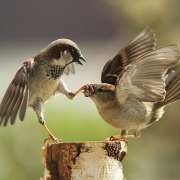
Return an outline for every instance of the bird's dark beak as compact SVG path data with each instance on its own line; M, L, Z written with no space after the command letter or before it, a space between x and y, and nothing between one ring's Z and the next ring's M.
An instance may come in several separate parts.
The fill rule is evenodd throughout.
M78 59L74 59L65 65L64 68L68 66L70 64L76 62L81 65L83 65L83 63L79 60L84 60L82 61L86 62L85 58L81 55Z
M81 65L83 65L83 62L82 64L81 60L85 62L86 62L85 58L81 55L78 60L76 60L77 63Z
M70 64L76 62L81 65L83 65L83 63L79 60L84 60L82 61L86 62L85 58L81 55L79 58L80 59L74 59L65 65L64 68L68 66Z
M86 60L82 55L78 58L84 61L85 63L86 61Z

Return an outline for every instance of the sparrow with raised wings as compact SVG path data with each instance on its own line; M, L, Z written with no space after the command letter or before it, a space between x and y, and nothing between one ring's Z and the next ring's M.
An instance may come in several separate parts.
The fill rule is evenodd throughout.
M45 128L49 135L52 140L58 140L48 128L44 117L42 107L45 102L52 96L56 93L62 93L70 99L74 98L74 94L69 90L64 82L61 77L63 73L67 74L74 73L74 68L73 63L77 63L82 65L81 60L85 61L85 60L77 44L69 39L59 39L54 41L32 58L29 59L23 62L23 64L18 70L8 88L4 96L0 105L0 125L6 126L9 123L14 124L18 113L21 121L23 121L25 116L26 110L28 106L32 108L36 113L39 121Z
M166 46L161 48L157 48L155 35L150 28L147 28L126 46L120 49L116 55L104 65L101 76L101 83L97 84L89 84L85 85L78 90L76 94L83 90L85 96L90 97L95 104L99 113L105 121L114 127L120 129L121 131L119 138L122 139L127 139L128 137L140 135L141 130L151 125L162 117L164 110L163 110L165 106L180 99L180 68L176 67L179 61L179 53L175 45ZM133 133L128 132L133 130Z

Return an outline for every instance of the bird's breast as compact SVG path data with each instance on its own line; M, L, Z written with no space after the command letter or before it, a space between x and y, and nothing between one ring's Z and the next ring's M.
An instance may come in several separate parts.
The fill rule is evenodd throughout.
M30 86L29 105L32 105L34 101L35 102L37 98L39 98L44 102L48 100L55 92L57 88L59 80L60 79L54 79L47 76L47 72L44 70L39 70L39 71L34 73L34 74L30 79Z
M121 105L117 105L117 104L109 106L97 106L98 111L105 121L112 125L113 127L121 129L140 129L144 128L151 117L152 109L152 103L139 103L136 101L127 101L125 104Z

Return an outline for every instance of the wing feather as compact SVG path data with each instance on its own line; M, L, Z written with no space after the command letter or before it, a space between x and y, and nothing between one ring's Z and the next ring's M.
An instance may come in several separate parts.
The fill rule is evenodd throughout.
M0 120L0 125L4 117L8 107L10 103L11 99L13 99L15 92L15 86L11 86L13 87L9 87L4 97L0 106L0 115L1 119Z
M0 125L2 125L2 123L5 127L8 123L9 122L12 124L14 124L18 111L20 114L20 118L21 120L24 118L25 112L27 106L29 90L28 85L28 73L27 68L24 64L22 67L20 67L11 83L10 84L4 96L0 105ZM24 106L25 104L25 107L21 107Z
M11 115L12 111L15 106L16 102L18 102L19 98L21 98L22 86L21 88L22 84L21 84L17 86L15 92L14 96L9 103L9 105L6 110L4 114L5 118L4 116L4 121L3 125L6 126L8 122L8 120Z
M20 120L23 121L26 113L27 105L29 97L29 85L28 85L25 90L25 94L21 107L19 114Z
M121 49L120 50L114 57L114 58L108 61L103 68L101 76L101 81L104 83L109 83L115 85L117 80L117 77L119 77L125 67L132 62L143 56L147 53L152 51L156 49L156 40L155 35L151 29L147 27L133 40L125 47Z
M25 76L21 78L24 78L22 79L22 83L19 85L20 87L18 99L15 101L13 108L10 115L11 115L11 124L14 124L18 111L22 102L24 98L24 94L26 87L26 78L25 80L26 77Z
M17 114L23 99L24 87L21 87L20 91L19 92L19 96L15 103L14 102L14 107L12 108L10 114L9 112L10 115L8 116L12 117L10 119L11 124L14 124Z
M146 54L133 63L132 63L126 67L122 76L117 81L116 92L117 98L120 103L122 103L130 96L138 99L145 102L158 102L164 100L166 91L165 90L165 81L167 76L166 74L167 70L179 62L179 53L176 46L167 46L169 47L160 48Z

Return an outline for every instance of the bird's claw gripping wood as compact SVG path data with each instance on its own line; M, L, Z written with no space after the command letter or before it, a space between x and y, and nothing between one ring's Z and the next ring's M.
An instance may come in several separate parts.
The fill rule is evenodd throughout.
M57 138L53 139L50 137L48 137L44 139L44 144L53 144L51 143L56 144L63 142L62 141L62 140Z
M109 138L106 139L109 141L123 141L127 143L128 142L128 138L130 137L126 136L122 136L116 135L118 136L112 136Z
M109 138L108 139L108 140L113 141L123 141L128 142L129 138L139 138L141 136L141 132L137 131L136 131L132 134L124 134L112 136Z
M60 140L53 135L53 134L49 129L45 123L44 122L43 126L48 134L51 141L52 140L54 142L60 142Z

